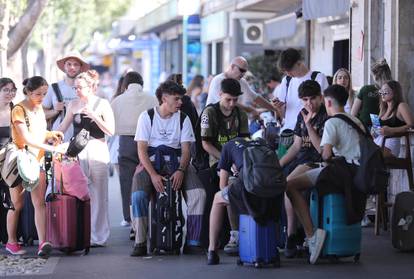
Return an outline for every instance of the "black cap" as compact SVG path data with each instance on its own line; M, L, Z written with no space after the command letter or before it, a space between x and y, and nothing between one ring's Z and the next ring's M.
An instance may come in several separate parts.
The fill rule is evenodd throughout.
M226 78L222 80L221 85L221 92L229 94L233 96L238 96L242 94L240 84L238 80L230 78Z

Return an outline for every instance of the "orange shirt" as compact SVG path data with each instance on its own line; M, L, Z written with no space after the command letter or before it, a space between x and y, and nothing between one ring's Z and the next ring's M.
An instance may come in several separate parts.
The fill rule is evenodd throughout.
M30 110L21 102L12 109L11 122L12 133L12 137L13 141L19 149L23 149L26 143L25 143L24 139L15 126L19 123L23 123L26 125L24 114L25 111L28 118L29 125L28 129L29 133L29 137L35 141L41 143L45 143L48 134L46 121L45 116L43 109L32 111ZM44 155L44 151L33 147L29 147L29 149L37 158L39 162Z

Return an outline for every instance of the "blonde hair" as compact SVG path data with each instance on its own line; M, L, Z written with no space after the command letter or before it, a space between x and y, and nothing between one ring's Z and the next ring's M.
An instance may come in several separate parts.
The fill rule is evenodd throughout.
M95 70L88 70L88 71L80 73L81 74L77 75L75 79L81 79L85 81L92 90L94 92L96 92L99 82L99 73Z
M346 74L348 78L349 82L348 81L348 86L345 88L348 93L350 105L352 107L355 97L355 92L352 87L352 83L351 76L350 72L345 68L339 68L335 73L333 77L333 84L337 84L337 78L339 74L340 73L342 72Z

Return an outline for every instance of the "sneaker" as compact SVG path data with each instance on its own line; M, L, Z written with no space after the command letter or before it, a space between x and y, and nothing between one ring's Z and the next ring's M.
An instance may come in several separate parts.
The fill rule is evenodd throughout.
M230 239L230 241L226 244L224 248L224 252L229 255L238 255L239 251L239 246L238 241L237 241Z
M285 257L288 258L293 258L295 257L297 253L296 237L293 233L292 235L288 236L285 247L284 252Z
M39 257L44 258L48 258L52 250L52 246L51 243L44 241L39 246L38 253L37 253Z
M147 248L146 243L143 243L139 244L135 244L133 250L130 255L131 257L135 257L146 256L147 254Z
M239 242L238 231L231 231L230 234L230 238L229 242L225 245L224 250L225 253L229 255L238 255L239 251Z
M326 236L326 231L325 231L321 229L317 229L314 233L311 238L308 239L309 251L310 255L309 260L310 264L315 264L321 252Z
M183 254L196 255L202 255L206 252L205 251L201 246L189 245L185 244L183 250Z
M127 220L122 220L120 224L120 226L125 227L129 227L130 226L130 222L126 221Z
M6 246L6 250L12 254L13 255L23 255L27 252L26 251L22 249L20 245L17 243L7 243Z
M135 232L132 227L130 231L129 238L131 240L135 240Z
M220 260L219 261L219 257L216 251L208 251L207 256L207 265L218 265Z

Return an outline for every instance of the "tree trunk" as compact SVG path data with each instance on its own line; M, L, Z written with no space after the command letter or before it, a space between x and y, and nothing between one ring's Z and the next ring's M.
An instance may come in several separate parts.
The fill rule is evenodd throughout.
M7 58L9 58L16 54L16 53L22 46L26 40L29 36L41 14L48 3L48 0L29 0L28 5L25 11L18 21L16 25L10 30L9 35L9 40L7 50Z
M3 77L6 75L7 63L7 48L8 42L9 22L9 17L10 13L9 6L9 1L7 0L0 0L0 76Z
M22 45L21 50L22 69L22 78L24 79L29 77L28 60L27 62L28 57L27 57L29 46L29 40L26 40L24 44Z

